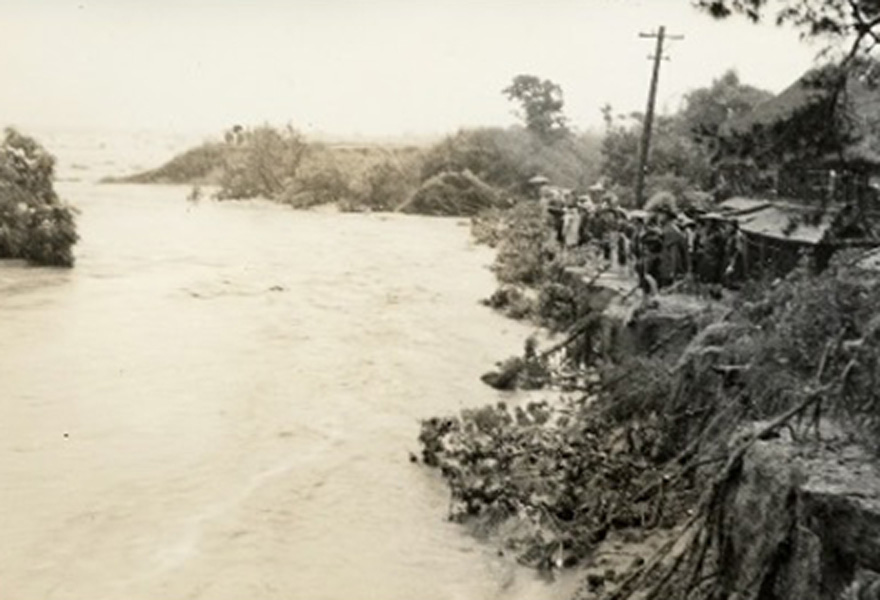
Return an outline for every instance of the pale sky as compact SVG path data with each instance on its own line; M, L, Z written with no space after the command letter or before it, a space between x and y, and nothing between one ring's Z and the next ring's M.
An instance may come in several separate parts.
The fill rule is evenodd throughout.
M663 63L658 99L659 110L675 111L685 91L708 84L729 68L737 68L742 81L779 92L813 64L817 49L799 41L795 32L770 25L754 26L739 18L718 23L690 6L689 0L152 0L0 0L0 124L36 127L143 129L219 132L233 124L290 123L302 131L349 135L437 134L475 125L508 125L516 122L513 105L500 93L515 75L528 72L561 84L571 124L581 129L601 126L600 106L608 102L619 112L644 111L654 42L637 37L662 25L687 39L668 45L670 61Z

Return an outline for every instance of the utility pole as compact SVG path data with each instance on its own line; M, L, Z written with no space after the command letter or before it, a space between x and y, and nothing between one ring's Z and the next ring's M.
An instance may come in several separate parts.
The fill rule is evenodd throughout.
M666 35L664 26L660 26L657 33L639 33L640 38L656 38L656 46L653 58L653 68L649 91L648 102L643 127L638 166L636 185L636 203L638 208L642 208L644 204L644 183L652 131L654 112L661 60L663 60L663 44L666 39L672 39L679 40L685 37L681 35Z

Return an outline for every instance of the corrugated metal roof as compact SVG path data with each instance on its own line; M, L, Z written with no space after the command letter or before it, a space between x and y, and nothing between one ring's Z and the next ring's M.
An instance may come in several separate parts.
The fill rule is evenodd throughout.
M826 210L817 220L805 219L805 211L781 204L770 204L759 210L745 214L732 216L739 222L741 228L744 232L796 243L813 244L819 243L831 227L836 217L836 211Z
M739 213L752 212L763 208L769 205L770 201L762 199L756 199L741 197L732 197L718 204L718 208L727 213Z
M858 267L865 269L876 271L880 271L880 249L876 249L866 253L864 257L857 263Z

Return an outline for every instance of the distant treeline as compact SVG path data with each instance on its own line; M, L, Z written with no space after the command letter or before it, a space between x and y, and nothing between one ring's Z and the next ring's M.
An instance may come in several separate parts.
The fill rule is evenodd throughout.
M508 207L534 190L528 181L540 175L551 185L572 190L575 199L596 184L622 206L632 206L643 123L643 114L616 114L611 106L604 107L605 133L579 133L570 129L562 112L561 88L550 81L522 74L503 93L523 107L524 123L510 128L465 128L430 146L344 145L309 142L294 128L233 126L220 141L209 142L187 151L157 169L109 181L137 183L164 183L218 186L218 199L268 198L300 209L332 203L347 211L376 210L445 215L474 215L486 209ZM655 121L650 159L645 168L647 197L663 191L681 200L701 190L724 194L715 175L715 164L721 155L719 141L726 125L772 96L767 92L741 83L735 72L729 71L706 87L689 92L677 113L659 116Z
M585 187L598 176L601 140L595 135L571 135L549 143L523 127L464 129L431 146L349 145L308 142L295 129L264 126L251 129L238 128L227 133L223 142L208 142L179 155L157 169L104 181L118 183L145 183L217 186L217 199L244 199L262 197L303 209L331 203L346 211L397 211L443 215L472 215L488 208L508 206L527 191L527 180L540 173L556 184L574 188Z

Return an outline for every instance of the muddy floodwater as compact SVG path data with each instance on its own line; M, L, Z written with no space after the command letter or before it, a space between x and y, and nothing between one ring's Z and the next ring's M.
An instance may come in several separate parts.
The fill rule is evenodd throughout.
M81 209L77 267L67 272L0 262L0 598L5 600L270 599L334 600L551 599L567 597L571 578L549 585L444 520L449 495L438 475L408 462L408 451L417 449L418 419L503 398L478 380L494 361L519 351L529 328L498 317L476 302L492 290L491 251L473 247L462 221L401 216L300 213L265 203L187 203L185 188L102 185L83 181L59 183L60 193Z

